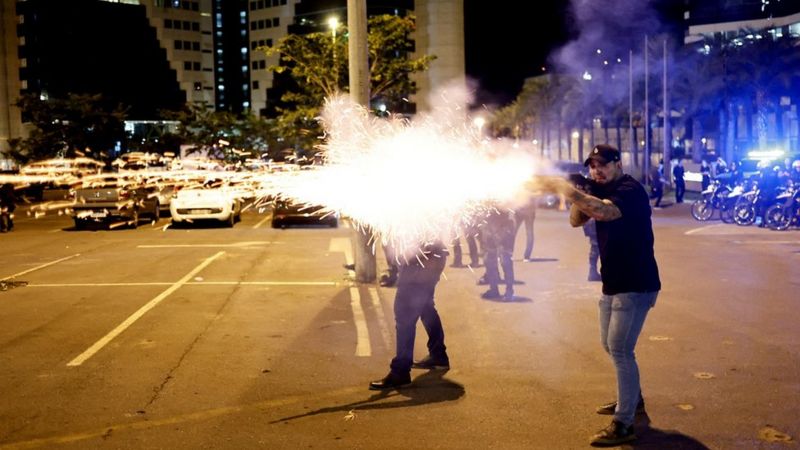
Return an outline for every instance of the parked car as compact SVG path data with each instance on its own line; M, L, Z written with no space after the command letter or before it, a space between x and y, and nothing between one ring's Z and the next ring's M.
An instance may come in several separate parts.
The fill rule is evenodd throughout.
M75 192L75 198L76 202L72 209L76 229L82 229L91 223L109 225L123 223L133 228L137 226L141 215L149 216L153 221L158 221L159 215L159 206L157 196L153 195L152 189L147 187L141 179L120 177L116 175L99 175L85 178Z
M213 220L221 222L232 228L240 218L242 206L239 190L228 185L223 184L221 180L210 180L200 186L185 187L179 190L170 203L170 212L173 223L178 224L200 220Z
M276 201L273 211L272 228L284 228L289 225L325 225L333 228L338 227L339 218L339 214L328 210L322 206L316 205L309 205L301 203L294 203L289 200L284 199Z

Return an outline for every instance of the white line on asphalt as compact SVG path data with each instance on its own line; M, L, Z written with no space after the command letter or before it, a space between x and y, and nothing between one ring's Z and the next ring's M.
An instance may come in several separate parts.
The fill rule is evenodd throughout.
M356 356L367 357L371 355L371 350L369 333L364 313L360 303L360 295L357 287L350 287L351 302L351 306L353 313L357 336L357 342L355 354Z
M707 225L702 227L696 228L689 230L684 233L686 235L691 235L705 230L709 230L713 228L719 227L726 224L715 224L713 225Z
M58 263L78 256L81 254L75 254L53 261L49 262L33 268L17 273L1 279L2 281L7 280L38 270Z
M369 291L373 307L375 310L384 344L387 349L390 348L391 339L382 304L379 297L377 288L370 286Z
M142 307L106 335L96 342L86 350L67 364L67 366L76 366L80 365L96 353L117 336L127 329L128 327L172 293L185 284L217 258L223 255L225 251L220 251L205 260L182 278Z
M217 285L270 286L337 286L339 283L331 281L287 281L283 282L273 281L260 281L250 282L228 281L217 281L219 282L205 281L200 282L194 281L185 283L185 285ZM127 282L125 283L55 283L29 284L25 287L116 287L139 286L167 286L175 283L169 282Z
M272 214L268 214L266 217L257 223L251 228L256 229L258 228L266 222L272 219Z
M275 244L279 242L261 241L244 241L246 242L230 243L208 244L172 244L150 245L138 245L137 248L212 248L247 247L260 246L266 244Z

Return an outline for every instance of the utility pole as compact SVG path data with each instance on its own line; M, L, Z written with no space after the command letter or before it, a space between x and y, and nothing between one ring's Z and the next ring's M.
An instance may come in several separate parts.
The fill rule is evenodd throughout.
M644 70L645 92L644 118L645 138L643 165L643 176L646 186L650 184L649 174L651 149L650 146L650 133L649 100L649 66L648 68L649 39L648 35L645 35L644 54Z
M663 134L663 148L662 153L664 162L665 178L671 181L672 172L671 169L671 128L670 119L671 115L670 110L670 105L668 93L668 58L667 41L665 37L663 44L663 109L664 113Z
M637 145L634 134L633 117L634 112L633 111L633 51L632 48L629 52L629 132L630 150L634 167L639 167L638 152Z
M366 0L347 0L347 16L349 36L348 44L349 58L349 88L351 100L369 109L369 83L367 29ZM371 229L356 230L355 255L356 282L369 283L376 281L377 269L376 257L371 244Z

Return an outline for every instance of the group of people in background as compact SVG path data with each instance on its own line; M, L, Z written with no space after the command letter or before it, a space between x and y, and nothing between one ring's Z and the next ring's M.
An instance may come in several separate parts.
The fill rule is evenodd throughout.
M635 440L634 427L635 416L644 412L644 403L634 350L649 310L655 305L661 284L654 254L654 240L648 196L643 186L632 177L623 172L620 151L608 145L597 145L583 164L589 168L591 182L581 189L559 176L536 180L540 190L561 194L571 202L569 221L573 227L583 226L585 232L598 243L590 252L590 268L594 257L599 257L602 267L598 274L595 260L590 279L597 273L602 284L602 295L599 302L599 317L602 346L613 362L616 372L616 401L597 407L596 413L613 416L611 423L591 437L591 445L614 446ZM443 271L448 253L447 248L439 242L422 246L417 257L409 260L399 266L394 306L396 337L396 352L387 375L368 384L371 390L392 390L412 385L411 369L448 370L450 362L446 349L442 324L434 302L434 292ZM478 237L483 251L486 270L483 278L489 288L482 298L498 298L500 279L498 266L502 267L505 287L504 299L513 298L513 263L511 258L515 236L521 224L530 224L525 259L530 260L533 243L533 223L536 205L531 200L530 209L519 211L498 208L489 212L484 224L478 228ZM426 357L415 361L413 355L417 320L421 321L428 336ZM469 244L472 233L467 233L472 263L478 262L476 245ZM463 268L460 249L454 266Z

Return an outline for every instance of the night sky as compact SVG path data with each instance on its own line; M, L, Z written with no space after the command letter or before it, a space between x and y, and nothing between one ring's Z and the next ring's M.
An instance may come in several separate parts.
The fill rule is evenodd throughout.
M502 1L464 0L465 43L465 60L467 77L477 82L476 104L503 105L514 99L519 92L525 78L543 73L540 68L546 65L550 52L568 40L568 29L567 0L539 0L526 5L522 2ZM536 10L533 15L523 8Z
M646 34L652 37L660 33L669 33L677 42L683 39L682 23L684 0L614 0L612 8L608 2L597 0L538 0L530 3L506 1L464 0L465 61L467 77L477 83L474 105L503 106L517 97L525 78L544 73L541 67L547 67L547 71L581 72L598 57L595 50L603 48L602 59L616 60L619 56L626 60L630 50L639 55Z

